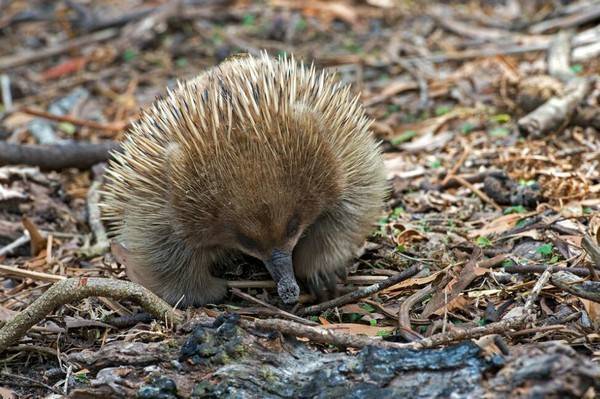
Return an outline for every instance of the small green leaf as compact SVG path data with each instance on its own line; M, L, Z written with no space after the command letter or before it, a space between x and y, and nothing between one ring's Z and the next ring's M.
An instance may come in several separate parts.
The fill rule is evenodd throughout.
M403 207L396 207L392 212L392 214L390 215L397 217L404 213L405 213L405 211Z
M399 145L405 142L410 140L417 135L417 132L413 130L408 130L398 136L395 137L391 139L391 144L395 145Z
M399 111L400 111L401 107L397 104L389 104L386 108L389 113L395 113Z
M295 27L297 31L302 31L306 29L308 25L307 26L307 21L303 18L301 16L301 18L297 20L296 25Z
M502 267L505 267L514 265L515 263L514 261L510 259L507 259L502 262Z
M69 122L61 122L58 124L58 128L65 133L69 135L73 135L76 131L76 126Z
M89 382L89 380L87 374L84 372L81 372L73 374L75 381L81 384L88 384Z
M518 220L516 224L516 227L521 227L525 225L528 219L527 218L523 218L523 219Z
M250 27L254 25L255 23L255 19L254 15L250 14L245 14L242 20L242 25L248 27Z
M440 105L442 106L437 106L435 109L435 115L437 116L441 116L446 114L450 112L453 109L449 106L445 105Z
M511 116L507 114L498 114L493 116L489 119L492 121L500 124L504 124L510 122L511 118Z
M361 52L362 48L361 47L357 42L350 38L345 41L343 45L346 50L352 53L357 53Z
M477 323L479 326L483 326L487 324L486 323L485 319L482 318L478 320Z
M370 313L375 311L376 310L375 307L372 306L368 304L364 303L363 303L359 305L362 309Z
M465 122L461 127L460 129L461 133L466 135L473 131L476 127L476 125L470 122Z
M481 236L476 239L476 244L480 247L484 248L486 247L490 247L492 244L491 240L488 238L484 236Z
M536 252L541 255L545 257L547 257L551 255L553 251L553 245L549 243L542 245L536 249Z
M528 180L520 179L519 181L519 185L525 187L531 186L537 183L536 182L535 180Z
M558 262L559 262L560 259L559 256L555 255L548 261L550 264L554 264Z
M350 313L349 316L350 322L355 322L361 319L362 317L362 315L358 313Z
M507 128L503 127L497 127L489 131L490 136L500 138L509 136L510 132L511 131Z
M218 31L214 31L211 37L212 43L214 46L218 46L222 44L224 40L224 38L222 34Z
M396 251L402 253L406 252L406 247L404 245L400 244L396 246Z
M571 66L570 69L573 73L578 74L582 72L583 70L583 66L580 64L575 64Z
M518 206L511 206L506 208L503 212L505 215L517 213L524 213L527 211L525 207L521 205L516 205Z
M377 320L373 319L371 319L370 321L369 319L370 326L374 327L377 326Z
M314 315L312 316L310 316L310 320L314 322L319 322L319 317Z
M592 213L592 208L588 207L583 207L583 214L587 215L591 215Z
M187 58L183 57L180 57L175 60L175 65L180 68L185 67L188 65L188 61Z
M433 169L436 169L441 167L441 162L438 158L430 163L430 167Z
M377 331L376 335L382 337L387 337L392 335L392 332L388 330L379 330L381 331Z
M132 49L127 49L123 52L122 57L125 62L129 62L133 60L137 57L137 53L136 50Z

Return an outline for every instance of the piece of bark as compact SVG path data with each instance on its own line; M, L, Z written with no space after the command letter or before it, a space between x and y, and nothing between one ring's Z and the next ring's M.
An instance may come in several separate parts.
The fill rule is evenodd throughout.
M585 128L590 127L600 131L600 107L594 106L584 106L578 108L575 115L573 117L572 124L578 126Z
M540 138L553 132L557 132L567 126L577 107L584 99L590 90L590 82L586 79L582 78L578 78L571 81L565 95L561 97L553 97L548 101L529 114L521 118L518 122L519 129L524 133L534 138Z
M555 76L565 81L570 79L575 76L570 67L571 42L572 32L562 31L557 34L550 47L548 53L548 71L551 76Z
M576 296L596 302L600 304L600 282L596 281L585 281L571 273L564 271L558 271L560 272L553 273L551 279L552 284Z

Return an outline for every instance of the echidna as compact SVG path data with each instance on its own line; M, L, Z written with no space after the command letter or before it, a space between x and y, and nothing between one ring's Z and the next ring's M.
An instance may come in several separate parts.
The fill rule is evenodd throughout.
M172 303L180 301L184 305L198 305L220 301L226 294L226 282L213 276L210 271L244 254L260 259L277 284L279 295L286 304L296 302L300 293L295 276L315 293L331 293L335 286L335 273L345 269L380 211L386 189L381 156L378 146L369 129L370 122L356 98L330 75L299 65L291 58L273 59L264 54L261 58L248 56L231 59L187 82L180 82L166 97L155 102L127 134L120 151L109 164L103 203L104 216L110 223L116 239L128 252L127 275Z

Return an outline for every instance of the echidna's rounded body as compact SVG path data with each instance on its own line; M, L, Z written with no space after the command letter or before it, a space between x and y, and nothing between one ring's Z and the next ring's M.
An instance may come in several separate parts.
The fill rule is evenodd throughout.
M276 60L264 56L259 58L245 57L230 60L177 87L147 110L127 135L121 151L109 165L103 204L104 217L109 221L116 239L128 250L128 275L172 303L182 300L185 305L199 305L220 300L226 295L226 283L211 275L211 270L243 251L266 261L273 257L269 270L276 279L278 260L286 253L292 258L294 275L316 291L334 285L333 273L345 267L373 225L383 202L385 181L379 149L369 130L369 122L356 98L329 76L298 65L289 59Z

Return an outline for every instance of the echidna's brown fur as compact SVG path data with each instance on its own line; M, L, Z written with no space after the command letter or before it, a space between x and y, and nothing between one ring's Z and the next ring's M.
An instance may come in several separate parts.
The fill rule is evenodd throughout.
M242 252L266 260L275 248L292 253L295 276L317 291L334 284L334 271L345 267L372 226L382 204L385 182L379 149L369 130L369 122L357 100L330 76L296 64L293 59L274 60L265 55L259 58L240 57L227 61L190 81L181 83L163 99L156 101L127 135L122 150L109 165L103 207L104 217L108 219L118 240L129 251L128 272L130 278L143 284L173 304L183 298L183 305L197 305L220 300L226 295L226 282L212 276L210 270Z

